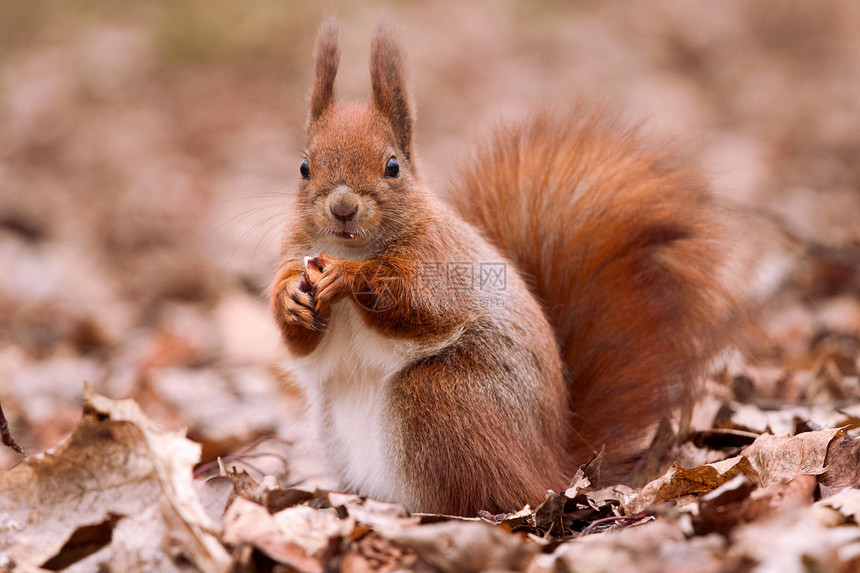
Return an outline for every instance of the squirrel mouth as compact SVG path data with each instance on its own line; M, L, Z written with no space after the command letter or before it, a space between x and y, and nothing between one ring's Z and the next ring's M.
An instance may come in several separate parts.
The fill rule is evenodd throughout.
M333 233L338 237L344 239L351 240L355 238L356 234L354 233L340 231Z

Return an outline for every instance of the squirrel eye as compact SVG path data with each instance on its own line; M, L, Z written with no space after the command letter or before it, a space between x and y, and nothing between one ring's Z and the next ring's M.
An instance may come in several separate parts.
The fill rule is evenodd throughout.
M394 156L388 159L385 170L385 177L390 178L394 178L398 177L399 173L399 165Z
M303 160L300 166L300 172L302 179L309 179L310 175L310 171L309 166L307 160Z

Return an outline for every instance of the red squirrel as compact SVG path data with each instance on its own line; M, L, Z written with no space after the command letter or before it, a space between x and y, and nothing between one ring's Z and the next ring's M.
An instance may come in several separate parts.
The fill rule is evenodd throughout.
M329 18L317 36L306 145L296 203L285 229L276 277L271 289L272 308L298 379L318 408L326 455L346 488L378 499L402 503L416 511L464 515L508 512L543 501L547 489L564 490L577 467L605 447L602 476L623 479L635 463L648 429L686 401L711 360L732 342L742 308L726 282L728 231L701 180L658 148L645 146L634 132L620 130L594 113L578 112L560 119L546 113L500 129L477 149L443 201L429 190L419 172L413 149L413 112L399 40L384 22L373 36L370 67L372 95L368 102L346 103L335 100L335 79L340 55L337 22Z

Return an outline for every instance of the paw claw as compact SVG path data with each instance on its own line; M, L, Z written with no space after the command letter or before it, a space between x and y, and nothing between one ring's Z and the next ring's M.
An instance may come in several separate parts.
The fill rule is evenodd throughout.
M299 278L298 289L302 292L310 294L313 289L313 287L308 278L306 273L302 272Z

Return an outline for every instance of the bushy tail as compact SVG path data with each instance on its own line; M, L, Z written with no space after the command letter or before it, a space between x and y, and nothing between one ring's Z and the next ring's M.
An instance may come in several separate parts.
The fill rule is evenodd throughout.
M573 429L569 445L572 463L581 463L605 444L604 476L628 477L643 437L649 440L648 429L677 406L687 404L698 380L714 356L734 339L742 314L729 279L730 246L727 228L697 175L669 161L663 152L643 146L633 132L622 132L593 115L580 114L559 121L544 113L523 124L500 128L488 144L483 146L454 185L451 200L457 210L509 256L532 286L556 331L569 382Z

